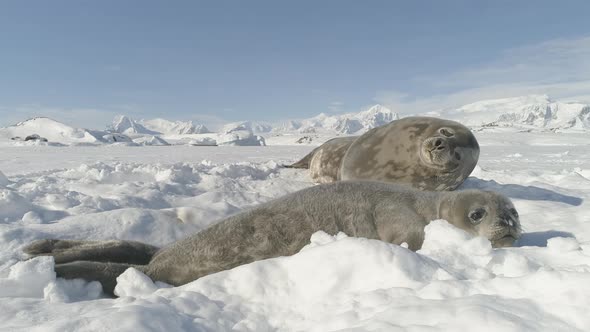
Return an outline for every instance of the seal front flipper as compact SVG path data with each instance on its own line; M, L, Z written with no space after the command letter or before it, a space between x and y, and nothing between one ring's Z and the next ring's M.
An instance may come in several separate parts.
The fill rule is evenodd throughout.
M53 256L56 264L78 261L112 262L144 265L148 263L159 248L139 242L133 241L114 240L108 241L91 241L69 240L46 239L34 241L22 250L33 257L42 256Z
M58 277L66 279L83 279L87 281L98 281L101 283L104 293L114 297L114 290L117 283L117 277L130 267L134 267L141 270L141 267L135 266L128 264L104 262L77 261L68 263L55 265L55 271Z

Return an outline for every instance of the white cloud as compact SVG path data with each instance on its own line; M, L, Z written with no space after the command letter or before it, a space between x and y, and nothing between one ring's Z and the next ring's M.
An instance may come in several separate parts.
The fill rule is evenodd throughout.
M590 103L590 54L590 36L571 39L558 39L507 50L496 60L476 68L466 68L445 77L414 77L431 94L425 97L417 97L401 91L381 91L376 94L375 101L382 103L401 113L416 113L458 106L484 99L511 97L529 94L546 94L556 99L565 100L573 100Z

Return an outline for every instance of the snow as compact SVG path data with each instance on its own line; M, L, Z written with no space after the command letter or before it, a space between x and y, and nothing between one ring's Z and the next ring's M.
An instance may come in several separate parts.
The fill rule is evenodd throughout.
M14 331L160 331L297 331L468 330L497 331L548 330L589 331L590 318L586 315L590 300L590 146L587 132L520 132L497 128L475 133L481 147L480 163L460 189L475 188L499 191L510 197L518 210L525 233L515 248L492 249L488 240L471 236L439 219L427 226L425 243L418 253L380 241L316 232L308 245L295 255L256 262L208 276L177 288L152 281L136 269L129 269L118 278L117 299L103 298L99 283L55 278L52 257L26 260L21 247L39 238L90 239L130 239L161 246L196 232L229 215L280 196L313 185L306 171L280 167L304 157L314 146L234 146L198 147L187 145L157 146L127 146L119 144L90 146L0 145L0 288L0 329ZM298 137L276 136L275 143Z
M220 145L243 146L250 146L255 145L265 146L266 144L264 137L260 136L254 134L253 128L251 122L239 122L235 123L231 123L224 126L220 132L216 142Z
M350 113L338 115L328 115L323 113L311 118L299 121L291 120L275 128L273 132L290 132L294 130L300 133L306 133L341 134L350 135L363 133L371 129L388 123L399 118L398 114L381 105L378 104L358 113Z
M215 139L208 137L205 137L201 138L197 138L189 140L187 144L198 146L215 146L217 145L217 141Z
M102 136L102 138L105 142L110 143L132 143L133 141L131 138L126 135L118 133L110 133Z
M9 184L10 182L6 176L0 171L0 186L4 187L5 186Z
M132 140L134 141L132 142L142 145L160 146L164 146L171 145L166 141L158 136L153 136L149 135L151 136L143 136Z
M207 133L211 133L204 125L200 124L196 124L191 121L171 121L159 118L155 119L143 120L139 120L138 123L142 125L146 128L153 131L161 134L170 135L200 134Z
M115 117L109 129L113 132L118 133L129 135L145 134L150 135L155 135L160 133L153 131L146 128L130 117L121 115Z
M103 145L107 144L133 146L144 145L219 145L242 146L289 145L318 145L335 136L361 135L371 129L388 123L399 118L398 114L384 106L377 104L356 113L336 114L320 114L312 118L296 120L292 119L276 123L256 121L244 121L228 123L217 132L211 132L203 125L188 121L171 121L159 118L148 120L137 120L125 115L117 116L106 130L96 130L76 128L47 118L34 118L6 128L0 128L0 145L8 143L15 146L48 146ZM479 132L509 132L520 131L543 132L547 131L560 132L587 132L590 128L590 105L580 103L555 101L544 95L529 95L518 97L481 101L453 109L436 110L421 115L436 116L456 120ZM24 141L28 137L36 136L42 139Z
M0 128L0 139L4 141L9 141L13 138L20 137L23 141L27 136L36 135L40 136L52 142L67 144L99 143L99 140L88 131L83 129L72 127L51 119L43 117L37 117L18 123L15 125L3 128ZM44 142L30 141L28 143L42 143Z
M481 101L463 106L457 109L444 110L439 115L445 118L456 119L466 125L475 127L484 126L526 127L538 129L562 129L581 130L590 129L590 105L578 103L566 103L551 100L547 95L530 95L520 97L488 100Z
M379 104L359 113L317 116L306 120L290 120L277 124L249 121L228 124L215 134L190 121L136 120L123 116L117 118L110 131L80 129L46 118L34 118L0 130L0 248L0 330L20 331L145 330L221 331L454 330L590 330L590 320L585 313L590 304L590 136L590 107L583 104L554 101L544 94L479 102L435 113L472 126L481 147L480 163L460 189L475 188L498 191L510 197L518 210L525 233L514 248L493 249L486 239L475 238L439 219L430 223L422 249L415 253L401 246L339 234L315 233L307 246L294 256L273 258L214 274L177 288L151 280L133 267L118 278L117 299L104 298L99 283L56 278L50 256L26 260L21 247L39 238L89 239L129 239L162 246L198 231L236 212L313 185L306 171L280 167L300 159L314 147L333 136L359 134L397 118L397 114ZM23 141L32 134L48 139Z

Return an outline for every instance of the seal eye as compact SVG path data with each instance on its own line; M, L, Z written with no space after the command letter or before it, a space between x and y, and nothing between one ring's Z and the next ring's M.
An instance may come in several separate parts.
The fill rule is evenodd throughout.
M455 152L454 155L455 159L459 161L461 160L461 155L457 152Z
M519 215L516 209L515 208L511 208L510 211L512 215L518 218L519 216Z
M454 136L454 132L451 129L447 128L443 128L439 129L439 131L443 136L448 137L452 137Z
M486 212L483 208L479 208L474 211L472 211L469 215L469 217L474 224L480 223L484 216Z

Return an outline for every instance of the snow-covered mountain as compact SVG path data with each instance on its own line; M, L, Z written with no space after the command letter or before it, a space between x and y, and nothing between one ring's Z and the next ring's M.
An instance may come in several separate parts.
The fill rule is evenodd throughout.
M130 117L121 115L115 117L109 129L110 131L120 133L131 135L183 135L196 134L211 133L204 125L192 123L194 121L170 121L163 118L135 120Z
M150 130L156 132L163 134L170 135L177 135L196 134L211 133L208 128L201 124L196 124L191 121L171 121L159 118L148 120L139 120L137 123Z
M528 127L534 129L573 129L581 130L590 129L590 105L579 103L565 103L552 100L546 95L531 95L519 97L480 101L454 109L444 110L439 113L441 117L452 119L472 127L491 127L495 126L508 127Z
M388 123L399 118L398 114L381 105L374 105L366 110L356 113L350 113L338 115L329 115L322 113L312 118L301 120L288 120L287 122L277 125L273 129L274 132L289 132L296 131L300 133L321 133L344 134L358 134L363 133L371 129Z
M117 116L107 131L82 129L73 127L46 117L36 117L5 128L0 128L0 140L24 141L18 144L98 144L123 143L147 145L185 144L204 140L210 145L318 144L335 135L358 135L399 118L398 114L381 105L375 105L361 112L336 115L320 114L311 118L300 120L293 120L272 124L267 122L247 121L229 123L216 133L211 133L205 126L188 121L171 121L163 119L142 120L136 121L127 116ZM458 121L476 130L492 130L497 127L527 128L525 130L582 131L590 130L590 104L554 101L545 95L530 95L526 96L481 101L455 108L434 112L424 113Z
M39 137L47 139L50 143L59 143L68 145L72 144L95 143L100 143L101 139L98 138L85 129L73 127L46 117L37 117L20 122L15 125L3 128L0 128L0 137L7 140L14 139L22 139L23 140L29 136L38 135Z
M111 125L108 129L113 132L129 135L145 134L146 135L156 135L161 133L148 129L133 119L127 116L121 115L115 117Z

